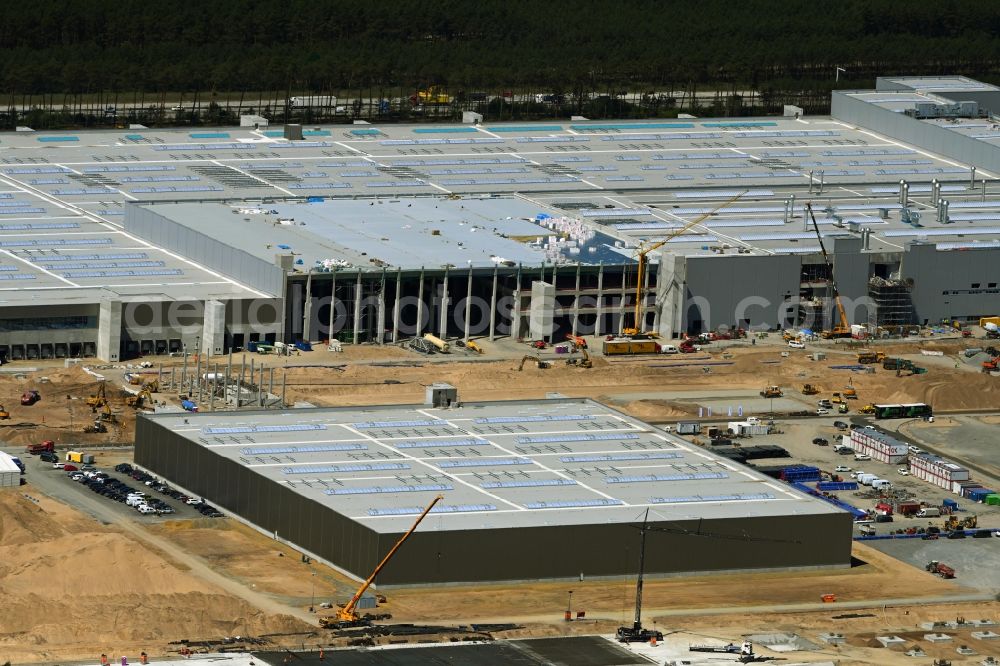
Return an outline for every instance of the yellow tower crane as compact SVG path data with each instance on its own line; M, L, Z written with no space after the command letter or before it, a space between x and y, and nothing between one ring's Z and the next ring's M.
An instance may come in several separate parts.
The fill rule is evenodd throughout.
M643 312L645 300L643 296L644 283L648 262L648 254L653 251L665 245L672 240L682 235L698 224L740 199L746 192L746 190L713 209L693 219L680 228L670 233L663 239L640 246L636 253L637 263L637 279L635 297L633 321L633 327L622 329L625 336L636 336L649 335L642 330Z

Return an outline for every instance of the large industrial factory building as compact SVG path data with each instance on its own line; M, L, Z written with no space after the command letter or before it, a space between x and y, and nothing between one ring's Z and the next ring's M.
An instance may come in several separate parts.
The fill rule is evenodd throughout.
M299 409L288 411L142 415L137 421L135 462L266 532L358 578L364 578L436 495L444 496L405 545L405 556L394 558L378 578L381 585L606 577L634 574L638 568L640 526L648 512L645 564L647 573L660 574L850 566L852 515L832 505L591 400L575 399L461 404L453 394L446 407L416 406Z
M0 356L16 359L92 356L112 361L186 350L218 355L256 341L339 340L390 344L428 331L442 336L562 339L566 333L603 335L634 326L670 337L728 326L761 329L830 325L833 279L846 302L850 322L890 332L943 319L971 320L1000 311L995 270L1000 251L1000 198L996 176L1000 171L999 88L961 77L881 78L875 91L836 91L831 116L746 119L438 125L340 125L306 130L303 139L285 137L283 130L249 127L207 131L154 130L18 133L4 136L0 173ZM637 256L649 249L650 268L638 286Z

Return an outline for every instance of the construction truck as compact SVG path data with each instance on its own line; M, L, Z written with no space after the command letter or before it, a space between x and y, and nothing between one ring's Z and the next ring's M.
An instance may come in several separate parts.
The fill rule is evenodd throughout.
M848 413L849 409L847 403L840 403L837 407L839 415L840 414L844 414Z
M28 390L23 393L21 397L21 406L31 406L35 404L41 400L41 394L36 390Z
M538 357L529 355L525 355L521 360L518 366L518 371L523 371L525 364L529 361L536 364L539 369L546 369L550 367L550 362L542 360Z
M423 337L424 340L428 342L436 348L439 353L448 353L450 348L448 343L442 339L430 333L426 333Z
M832 397L830 401L833 405L845 404L845 401L840 392L833 392Z
M6 420L10 419L10 415L3 405L0 405L0 420Z
M880 363L885 360L885 353L880 351L877 352L872 350L864 350L858 353L857 360L858 364L871 364Z
M819 393L818 388L811 384L805 384L802 389L802 394L807 395L815 395Z
M783 397L783 393L779 386L771 385L773 386L766 386L764 390L760 391L760 396L764 398L778 398Z
M571 342L579 349L587 349L587 342L583 337L579 336L570 333L566 335L566 339Z
M416 94L410 97L410 101L415 105L446 105L451 103L453 98L437 86L431 86L423 90L418 90Z
M413 533L438 502L444 498L439 494L427 506L407 532L402 535L359 588L349 602L343 605L333 617L320 617L319 622L321 627L339 629L370 626L374 616L361 616L356 611L356 607L359 601L378 575L394 556L403 544ZM387 614L382 614L380 619L391 619Z
M987 361L982 362L982 372L986 373L990 373L998 370L998 358L994 358Z
M924 567L929 572L941 576L946 579L951 579L955 578L955 570L951 567L938 561L933 560Z
M858 409L858 414L875 414L876 409L874 404L868 404Z

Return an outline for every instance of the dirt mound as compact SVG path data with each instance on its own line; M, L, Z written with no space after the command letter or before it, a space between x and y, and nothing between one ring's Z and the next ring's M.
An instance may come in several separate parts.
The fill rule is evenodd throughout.
M90 657L103 651L166 653L169 642L181 639L217 639L223 636L297 632L309 627L293 617L267 614L213 586L141 543L112 528L105 528L72 509L44 497L34 501L17 492L0 492L0 599L0 661L32 661Z

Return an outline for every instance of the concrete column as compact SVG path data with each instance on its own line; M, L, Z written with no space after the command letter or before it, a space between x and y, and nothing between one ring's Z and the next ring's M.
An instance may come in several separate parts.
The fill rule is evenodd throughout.
M513 294L514 301L512 310L511 333L512 338L516 340L521 337L521 319L520 315L521 297L521 266L519 263L517 271L515 288Z
M384 342L385 318L385 286L386 282L385 277L385 270L384 267L380 280L379 293L377 309L377 344L382 345Z
M334 328L336 304L337 303L336 294L336 271L331 272L331 293L329 317L328 328L328 340L331 341L334 339L334 333L333 328Z
M468 269L466 301L464 315L464 340L468 342L470 335L471 304L473 276L471 263Z
M401 297L401 270L397 270L395 289L395 298L392 317L393 323L391 340L394 343L398 342L398 338L400 321L399 322L401 307L400 303Z
M626 302L628 291L628 286L625 279L625 274L623 273L620 295L619 312L619 317L617 331L619 335L623 333L624 327L625 316L627 308ZM639 322L634 322L635 327L639 328Z
M603 335L604 294L603 289L603 261L599 265L597 287L597 300L596 309L595 332L595 336L599 336Z
M418 287L418 298L416 318L415 333L414 337L421 337L423 325L424 297L424 269L421 268Z
M579 311L580 299L581 275L581 266L577 262L576 266L575 285L575 289L572 320L572 335L576 337L578 330Z
M490 306L489 325L489 340L493 341L495 338L496 310L497 304L498 272L498 267L495 265L493 276Z
M203 326L199 353L209 355L219 355L223 353L225 343L226 303L216 300L206 300L204 304Z
M640 295L640 316L641 325L637 324L636 328L641 332L645 332L646 328L648 297L650 282L651 265L647 265L647 269L644 273L644 281Z
M970 166L970 180L969 189L975 189L975 178L977 170L975 166Z
M119 361L122 336L122 303L118 300L109 300L100 302L98 325L97 357L107 362L115 362Z
M662 252L660 256L657 279L657 287L656 298L660 312L659 321L656 328L660 336L668 339L677 336L682 332L685 297L686 269L686 258L673 253Z
M312 281L313 275L311 267L307 273L307 279L305 287L303 313L302 338L305 341L310 341L312 338L312 324L311 320L312 306Z
M657 271L657 275L655 285L653 286L654 302L654 318L652 330L658 332L660 331L660 327L662 304L660 298L660 292L662 277L664 270L662 255Z
M362 285L361 272L358 270L355 291L354 312L353 335L353 342L358 345L360 333L361 305L362 293Z
M446 268L442 283L442 289L440 305L440 309L438 327L438 334L442 339L446 339L448 329L447 324L449 300L448 284L449 278L448 269Z

